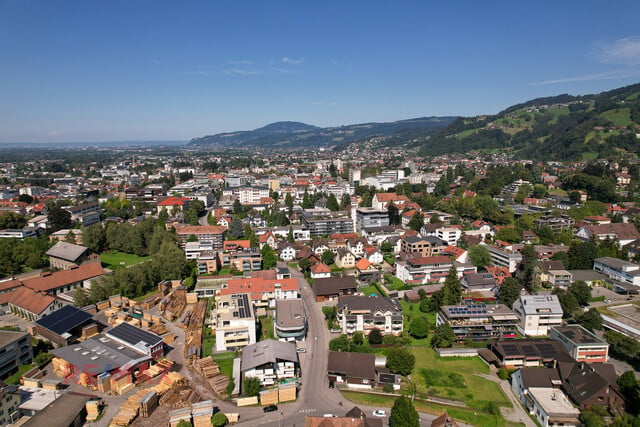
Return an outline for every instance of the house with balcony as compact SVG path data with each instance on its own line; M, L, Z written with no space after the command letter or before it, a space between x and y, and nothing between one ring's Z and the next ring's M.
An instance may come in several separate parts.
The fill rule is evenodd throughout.
M307 334L308 326L305 310L301 299L282 299L276 301L276 310L274 323L276 335L280 338L300 340L304 340Z
M448 273L452 266L455 266L458 278L462 278L463 274L478 272L475 266L452 261L449 257L440 255L440 256L410 258L405 261L396 261L396 277L406 283L416 285L444 282Z
M556 326L551 328L550 335L550 339L558 341L562 344L570 355L578 362L597 363L606 363L608 359L609 344L604 340L580 325L567 325L565 326Z
M216 341L216 351L221 352L237 350L244 348L248 345L256 343L256 320L253 307L247 294L233 294L229 295L219 295L216 299L214 312L212 315L214 321L213 328L215 329Z
M33 359L33 353L30 335L24 332L6 331L0 331L0 376L3 376L23 365L31 363Z
M519 318L518 325L518 332L523 335L530 336L548 336L551 327L556 326L560 326L562 322L563 311L558 299L557 295L521 295L519 299L514 302L513 306L513 310Z
M508 268L510 273L514 273L516 270L518 265L522 260L523 258L520 252L507 248L509 247L501 248L490 245L484 245L489 251L491 255L493 265Z
M437 237L433 236L422 237L418 235L419 236L409 236L402 239L401 246L401 254L405 257L429 257L438 255L448 247L447 243Z
M355 296L343 296L338 299L337 310L337 321L341 328L343 334L352 334L355 332L361 332L367 336L373 328L378 328L383 335L399 335L403 329L403 319L401 306L396 302L390 298L379 296Z
M299 299L299 288L297 279L291 278L273 279L261 277L242 277L228 280L226 287L219 290L219 295L225 296L226 295L243 294L248 295L251 303L257 308L276 308L276 300L295 299Z
M472 304L474 305L443 306L438 309L436 313L436 325L449 324L456 336L456 341L463 342L467 339L471 339L475 341L481 341L494 338L508 338L517 336L517 328L518 318L515 313L504 304Z

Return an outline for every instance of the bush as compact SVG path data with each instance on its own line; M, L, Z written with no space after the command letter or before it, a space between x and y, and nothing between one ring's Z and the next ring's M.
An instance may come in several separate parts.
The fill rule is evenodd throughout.
M394 391L393 385L391 384L384 384L383 387L383 392L388 393L393 393Z
M503 380L508 380L511 376L511 374L515 371L511 369L501 368L500 368L497 373L498 377Z
M216 412L211 419L211 423L213 427L221 427L225 426L228 422L226 415L221 412Z

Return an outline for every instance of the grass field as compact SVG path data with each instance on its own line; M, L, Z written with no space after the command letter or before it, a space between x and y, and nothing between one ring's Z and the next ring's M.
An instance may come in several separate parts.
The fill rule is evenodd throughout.
M374 285L370 285L365 287L359 288L359 291L363 292L364 294L368 296L373 294L378 295L378 293L379 293L377 289Z
M491 401L500 406L512 406L497 384L475 374L486 374L490 372L489 367L477 357L461 358L440 358L431 347L413 347L412 351L416 357L416 364L412 376L412 381L416 387L417 395L426 397L431 395L463 401L470 407L484 410ZM427 380L423 374L424 370L441 375L442 380L427 386ZM465 383L462 386L455 381L447 381L451 377L457 378Z
M419 303L410 303L403 300L400 303L403 311L404 321L404 330L408 330L411 321L416 318L422 317L426 318L430 325L435 326L435 313L424 313L419 310ZM411 345L428 345L430 341L430 336L420 339L414 338L412 337Z
M616 109L607 111L601 114L601 116L611 121L617 127L624 127L629 125L632 123L630 117L630 108L622 108L620 109Z
M21 376L35 366L34 364L26 364L28 365L23 365L19 366L17 372L5 379L4 381L6 384L15 385L19 385Z
M153 259L149 256L143 257L136 256L138 255L128 254L123 252L111 251L101 255L101 262L103 266L110 269L114 269L126 267L143 262Z
M454 418L475 426L479 426L494 427L498 426L511 427L522 426L525 424L506 422L502 417L471 409L447 406L419 400L413 402L415 408L420 412L440 415L446 411ZM345 398L357 404L391 408L396 397L348 391L341 391Z
M226 376L231 379L233 376L233 361L236 356L235 352L229 352L225 353L220 353L212 355L214 359L219 366L220 372Z
M261 330L261 336L260 340L270 339L274 339L274 335L273 318L270 316L265 316L260 318Z

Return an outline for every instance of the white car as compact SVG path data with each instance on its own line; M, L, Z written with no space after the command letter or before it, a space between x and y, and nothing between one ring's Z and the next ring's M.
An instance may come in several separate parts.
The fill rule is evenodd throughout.
M373 416L378 417L386 417L386 415L387 415L385 410L377 410L373 411Z
M298 348L296 351L299 353L306 353L307 349L306 351L306 348Z

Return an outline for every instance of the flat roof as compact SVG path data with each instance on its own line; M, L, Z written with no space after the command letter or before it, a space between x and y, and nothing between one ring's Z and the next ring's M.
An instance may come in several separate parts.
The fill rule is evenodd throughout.
M541 387L532 387L528 389L529 393L544 410L549 416L575 416L576 418L580 415L580 411L576 408L573 405L566 396L560 389Z
M301 299L285 299L285 300L276 300L276 314L275 319L277 327L287 328L304 327L306 317Z
M575 344L590 344L607 345L607 343L603 340L594 334L590 332L583 327L579 325L569 325L565 326L561 326L551 327L559 333Z

